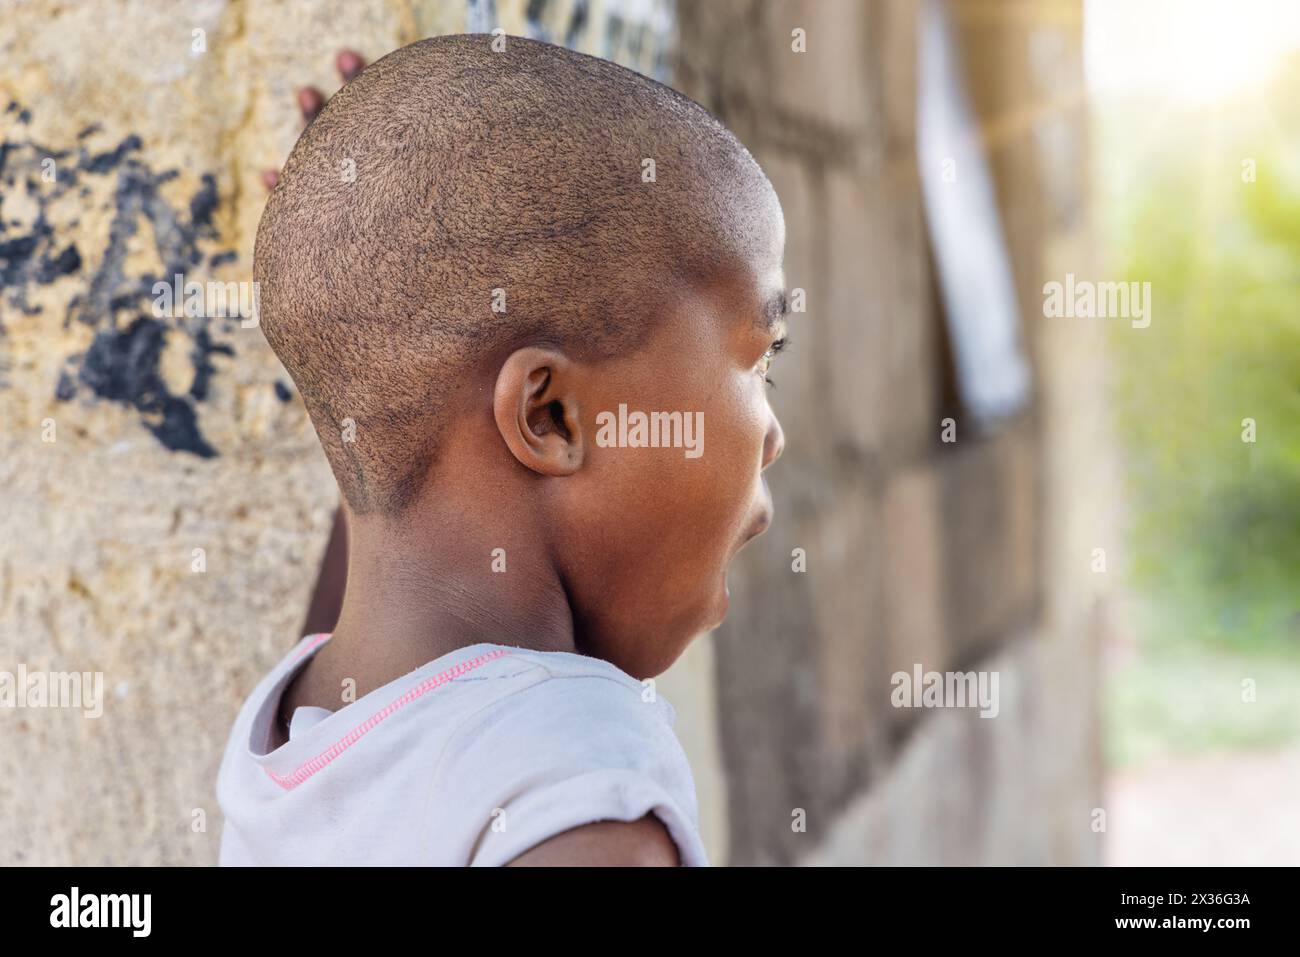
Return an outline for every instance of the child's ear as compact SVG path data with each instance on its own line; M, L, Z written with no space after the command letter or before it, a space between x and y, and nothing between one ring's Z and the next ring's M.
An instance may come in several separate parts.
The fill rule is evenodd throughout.
M559 351L540 347L525 347L514 352L503 363L496 382L493 407L497 426L510 451L525 467L542 474L553 476L570 475L582 466L584 448L574 364Z

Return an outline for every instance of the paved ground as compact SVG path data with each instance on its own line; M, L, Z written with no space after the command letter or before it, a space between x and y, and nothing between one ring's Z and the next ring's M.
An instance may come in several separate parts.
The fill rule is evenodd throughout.
M1155 762L1111 775L1106 798L1108 840L1103 863L1115 866L1150 865L1300 865L1300 746L1279 751L1229 753Z

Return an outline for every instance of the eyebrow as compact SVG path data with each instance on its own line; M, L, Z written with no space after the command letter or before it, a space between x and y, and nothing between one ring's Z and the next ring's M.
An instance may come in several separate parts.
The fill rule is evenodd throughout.
M779 290L770 297L764 304L758 323L765 331L773 330L783 318L789 315L789 303L784 290Z

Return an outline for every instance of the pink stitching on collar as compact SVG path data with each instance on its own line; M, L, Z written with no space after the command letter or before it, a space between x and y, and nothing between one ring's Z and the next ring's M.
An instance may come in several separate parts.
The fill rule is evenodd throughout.
M453 679L471 671L489 661L510 653L504 649L497 649L460 663L418 684L378 711L318 755L304 763L287 775L278 775L268 767L263 767L268 776L286 791L296 788L334 760L380 722L403 706Z
M332 637L332 633L322 633L311 636L308 642L293 659L295 663L301 659L321 644Z

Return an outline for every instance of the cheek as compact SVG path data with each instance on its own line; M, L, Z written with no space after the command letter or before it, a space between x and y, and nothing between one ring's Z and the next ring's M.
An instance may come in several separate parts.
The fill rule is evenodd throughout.
M590 468L583 470L581 498L570 503L570 512L582 549L580 592L591 599L593 623L610 635L632 635L653 624L658 639L680 632L683 638L712 625L726 608L721 589L726 566L744 540L759 492L763 442L768 418L765 387L757 373L738 370L672 396L661 396L641 407L695 414L690 440L679 447L639 448L592 448Z
M633 548L645 555L670 560L676 568L689 563L694 574L702 574L702 564L728 558L750 519L754 501L759 492L764 439L768 420L766 385L754 369L738 368L732 359L713 356L692 360L696 374L640 382L626 393L604 397L601 409L617 410L619 402L626 403L628 413L668 412L680 416L680 425L651 430L660 447L622 447L622 439L632 440L632 421L600 436L593 433L590 467L583 483L593 500L601 503L597 511L615 514L620 541L607 541L614 549ZM612 423L615 417L607 416L602 421Z
M698 457L670 459L671 473L662 484L666 500L684 522L679 534L695 538L702 548L711 540L716 549L728 550L742 531L759 485L766 418L766 401L761 380L756 374L739 373L725 388L716 389L702 409L703 435Z
M728 555L745 528L758 487L767 412L763 383L757 374L741 372L698 392L694 407L679 395L679 405L661 404L658 409L683 413L680 443L656 448L603 448L592 451L599 456L600 496L628 521L619 523L624 532L624 544L671 561L675 567L689 565L697 575L700 565Z
M707 456L712 458L711 467L718 482L742 487L747 492L755 488L760 473L769 414L763 378L755 372L739 373L728 390L719 390L705 417L712 425Z

